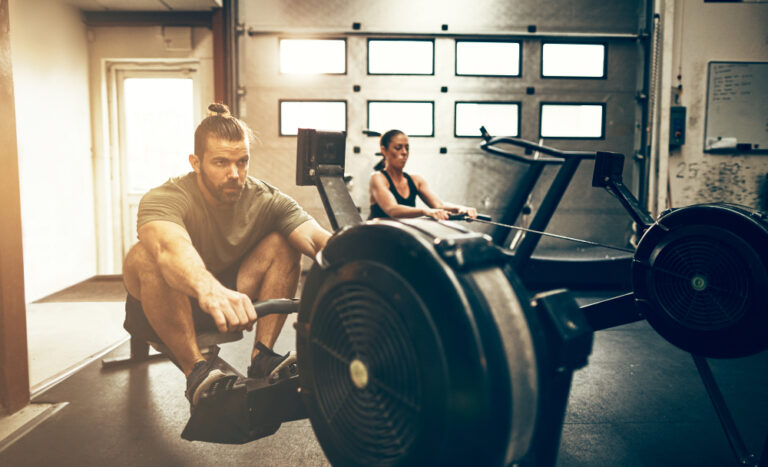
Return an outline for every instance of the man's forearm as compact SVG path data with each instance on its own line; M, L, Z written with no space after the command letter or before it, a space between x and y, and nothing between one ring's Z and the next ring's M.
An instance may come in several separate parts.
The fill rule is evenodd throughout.
M298 227L288 236L288 240L296 250L312 258L314 258L317 253L324 248L327 242L330 237L330 233L324 229L313 219L303 223Z
M218 284L214 276L208 271L199 255L192 245L185 244L162 246L156 254L157 263L161 273L170 287L181 292L190 297L198 298Z

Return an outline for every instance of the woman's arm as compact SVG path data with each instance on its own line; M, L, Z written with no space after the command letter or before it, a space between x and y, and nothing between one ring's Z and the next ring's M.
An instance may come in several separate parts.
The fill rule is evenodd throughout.
M370 182L370 191L371 201L376 203L389 216L395 218L411 218L423 216L429 216L438 219L447 219L449 214L445 211L440 209L430 209L406 206L398 204L394 196L390 191L388 182L382 173L378 172L371 175Z
M436 193L431 190L424 178L418 175L412 174L411 176L417 188L419 196L426 204L434 209L438 209L454 213L465 214L472 218L477 218L477 212L475 208L449 203L442 201Z

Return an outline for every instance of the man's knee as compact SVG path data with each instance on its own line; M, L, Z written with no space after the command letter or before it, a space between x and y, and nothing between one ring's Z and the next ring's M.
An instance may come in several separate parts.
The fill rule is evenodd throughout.
M123 262L123 279L128 293L140 300L141 283L147 281L164 281L161 273L156 261L145 247L141 243L137 243L130 249Z
M282 282L289 283L298 279L301 255L281 234L273 233L261 240L240 265L237 275L236 286L237 290L248 295L255 300L262 290L262 283L269 277L280 277Z
M267 252L275 259L287 265L294 265L298 266L301 258L301 253L293 247L283 235L273 232L263 239L258 248Z

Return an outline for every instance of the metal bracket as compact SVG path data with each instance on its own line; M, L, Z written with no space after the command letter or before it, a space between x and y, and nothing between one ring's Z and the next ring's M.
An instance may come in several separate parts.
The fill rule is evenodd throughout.
M464 234L438 238L434 240L435 249L442 258L453 267L459 269L470 268L476 265L502 264L508 260L507 256L502 253L493 243L492 239L486 235L478 233L467 233Z
M643 231L655 222L653 218L641 207L638 201L624 185L622 177L624 155L616 153L598 151L595 160L595 166L593 174L592 186L605 188L610 193L616 197Z
M588 357L592 351L593 332L584 315L569 292L565 288L537 294L533 300L536 307L543 312L548 319L543 321L548 322L558 339L558 342L554 343L550 351L557 367L573 371L586 366Z
M345 132L335 132L319 131L312 129L299 129L297 143L297 161L296 184L300 186L316 185L320 195L331 225L335 231L344 226L358 224L362 222L359 212L352 199L346 186L346 178L344 174L346 136Z

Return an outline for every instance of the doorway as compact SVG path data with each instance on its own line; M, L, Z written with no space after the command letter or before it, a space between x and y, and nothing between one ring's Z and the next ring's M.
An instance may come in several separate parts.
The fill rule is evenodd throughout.
M139 204L142 196L150 189L162 184L170 178L182 175L189 171L188 155L193 152L193 135L195 124L200 118L200 91L197 61L165 62L115 63L106 65L110 94L109 98L111 186L112 202L111 226L113 263L116 271L122 269L122 260L132 245L137 242L136 222Z

